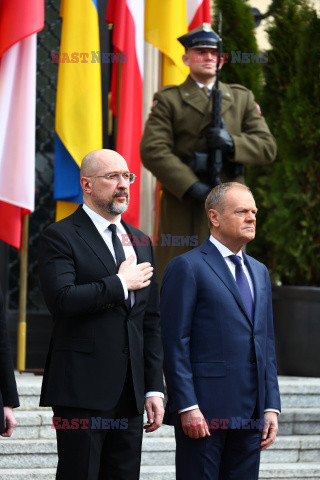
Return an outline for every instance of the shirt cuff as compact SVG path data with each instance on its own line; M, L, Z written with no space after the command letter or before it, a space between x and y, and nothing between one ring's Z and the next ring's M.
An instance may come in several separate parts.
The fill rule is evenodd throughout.
M126 283L123 276L121 274L117 274L117 275L119 278L121 282L124 292L125 298L123 299L127 300L128 298L128 291Z
M199 407L198 405L195 405L179 410L178 411L179 414L185 412L190 411L196 409L200 408Z
M164 398L164 394L161 392L154 391L150 391L145 394L145 398L152 397L157 397Z
M278 409L268 408L269 409L265 409L264 412L273 412L278 414L279 416L280 412Z

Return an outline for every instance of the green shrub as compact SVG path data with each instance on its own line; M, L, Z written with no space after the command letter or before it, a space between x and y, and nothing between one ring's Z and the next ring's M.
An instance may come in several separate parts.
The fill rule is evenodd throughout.
M262 220L258 219L257 239L247 250L270 265L273 279L288 285L320 285L320 233L319 218L320 196L320 64L320 20L316 12L307 2L295 0L284 0L275 2L274 17L269 26L268 32L271 49L268 53L269 63L264 67L265 80L263 108L270 128L276 138L278 147L278 157L274 164L268 171L268 175L261 176L257 169L251 171L250 182L255 192L258 205L262 208Z
M218 20L219 12L222 12L222 30L223 52L229 54L228 61L223 67L221 74L221 81L228 83L238 83L252 90L258 100L261 94L262 82L262 71L261 67L262 63L259 61L251 61L248 63L234 61L238 59L232 52L250 53L259 54L258 48L255 36L254 20L249 6L247 0L214 0L214 13L215 11L213 26L214 30L218 33Z

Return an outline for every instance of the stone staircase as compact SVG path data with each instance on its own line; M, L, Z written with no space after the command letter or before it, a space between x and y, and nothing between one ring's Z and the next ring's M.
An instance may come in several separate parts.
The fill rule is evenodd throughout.
M279 433L276 443L269 449L261 453L262 457L259 480L271 479L276 480L290 479L295 480L320 480L320 379L310 378L280 377L279 381L281 393L283 412L279 418ZM11 439L0 438L0 480L54 480L57 460L56 451L55 431L51 427L52 410L38 407L39 395L42 377L24 373L17 375L17 381L20 398L21 407L15 410L18 425ZM173 429L167 426L162 426L158 431L144 436L141 473L140 480L174 480L174 455L175 445Z

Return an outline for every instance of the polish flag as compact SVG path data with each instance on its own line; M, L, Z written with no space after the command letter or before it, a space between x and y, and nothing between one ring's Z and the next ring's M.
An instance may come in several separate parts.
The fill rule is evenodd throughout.
M36 33L44 27L44 0L0 0L0 7L0 239L19 249L21 241L21 230L23 217L34 210L35 168L35 116L36 94Z
M129 170L137 175L137 180L130 188L131 196L129 209L123 216L124 220L139 228L140 190L140 180L141 164L139 150L139 145L142 133L143 82L144 52L144 0L108 0L106 22L113 24L113 35L112 42L116 52L122 52L119 64L114 63L112 76L111 99L110 105L117 120L116 151L124 157L127 162ZM120 82L118 82L118 74Z
M203 23L206 22L211 24L210 4L210 0L187 0L187 13L188 29L191 30L197 27Z

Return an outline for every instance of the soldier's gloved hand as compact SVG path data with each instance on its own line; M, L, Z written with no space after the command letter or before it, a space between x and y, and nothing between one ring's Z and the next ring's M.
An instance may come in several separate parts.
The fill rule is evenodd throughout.
M186 193L185 196L189 196L199 201L203 202L205 201L207 196L210 192L212 189L212 187L205 183L200 181L198 181L189 188Z
M221 128L216 128L212 127L208 130L207 135L207 141L209 149L220 149L224 153L230 155L234 155L234 142L227 129L225 123L222 118L221 123Z

